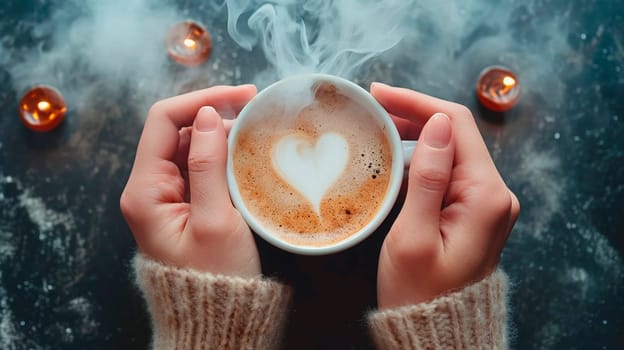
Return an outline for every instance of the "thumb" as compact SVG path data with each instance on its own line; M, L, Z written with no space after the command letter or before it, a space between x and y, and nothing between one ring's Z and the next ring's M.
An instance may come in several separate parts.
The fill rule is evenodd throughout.
M226 172L227 144L224 126L220 116L213 107L206 106L200 109L194 122L190 143L188 161L188 169L191 215L190 219L192 227L205 227L206 219L223 216L223 211L231 203L227 187Z
M438 112L430 118L423 128L411 162L409 172L407 196L401 215L408 215L410 223L415 223L426 232L439 233L439 220L442 203L450 180L454 156L454 144L452 134L452 126L448 116Z

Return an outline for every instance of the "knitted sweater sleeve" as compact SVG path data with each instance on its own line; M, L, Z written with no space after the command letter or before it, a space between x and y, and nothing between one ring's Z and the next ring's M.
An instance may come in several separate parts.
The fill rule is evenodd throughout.
M498 270L483 280L454 293L439 297L429 302L386 310L373 312L368 317L370 330L378 348L386 350L409 349L508 349L508 339L506 323L507 313L506 309L507 277L502 271Z
M133 260L136 282L146 300L152 322L153 335L152 348L156 350L165 349L273 349L279 345L290 294L289 288L277 282L263 278L245 278L225 276L164 265L139 254Z

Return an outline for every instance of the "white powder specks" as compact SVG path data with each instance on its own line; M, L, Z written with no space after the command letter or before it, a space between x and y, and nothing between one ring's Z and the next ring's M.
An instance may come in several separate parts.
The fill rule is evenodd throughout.
M0 264L9 259L13 257L15 251L15 247L12 242L12 234L9 232L2 231L0 227Z
M11 311L7 308L6 303L6 293L4 289L0 287L0 346L2 349L9 350L17 349L17 345L21 343L21 338L20 334L16 331Z
M3 271L0 269L0 348L8 350L17 349L17 344L20 344L21 336L16 330L12 312L10 308L7 293L2 283ZM13 258L16 250L13 241L13 233L4 230L1 220L0 223L0 266L9 260ZM9 176L5 178L0 172L0 185L13 183L13 178ZM4 194L2 191L3 187L0 186L0 200L4 200Z
M549 226L553 216L560 212L561 208L561 197L564 193L564 180L558 173L561 164L561 160L556 153L540 150L531 143L525 143L519 153L521 158L521 163L509 177L512 183L518 187L517 191L522 191L521 195L528 201L532 203L529 220L519 220L518 226L528 225L523 231L534 236L540 237Z
M20 204L26 209L31 220L34 223L39 227L40 232L48 232L58 225L62 225L68 231L75 227L73 217L70 213L62 213L48 208L45 203L41 198L33 197L29 190L25 190L19 197Z
M568 287L569 290L573 286L578 292L580 297L584 299L586 298L590 288L590 280L591 278L586 269L579 267L572 267L566 271L562 275L562 283L569 286Z
M76 297L78 298L71 299L68 303L67 309L70 310L77 315L78 322L75 324L79 325L71 332L78 335L91 335L97 332L99 326L99 322L95 319L93 309L94 309L93 305L90 300L85 297Z
M38 294L33 312L50 312L50 307L70 315L77 321L69 327L65 325L43 325L36 322L29 326L33 329L44 329L48 332L57 332L62 341L71 342L77 334L89 336L97 332L99 324L94 318L92 305L86 297L64 294L63 289L74 284L81 278L87 258L88 240L75 229L78 225L72 212L76 209L65 205L65 199L56 195L42 197L35 195L37 189L27 184L26 180L0 174L0 194L7 205L0 208L0 275L0 349L21 349L26 339L22 329L27 323L15 318L19 311L14 308L20 297L12 294L11 288L6 283L14 278L6 268L7 264L15 259L20 242L30 242L37 245L49 263L57 265L61 267L44 275L30 274L28 268L18 274L24 279L17 287L27 295ZM37 348L37 340L29 342L28 348ZM24 317L21 309L18 317ZM23 252L27 256L31 256L29 252ZM21 222L20 226L16 226L16 222ZM24 227L20 231L15 227ZM66 329L73 330L67 334ZM59 299L60 294L65 296Z

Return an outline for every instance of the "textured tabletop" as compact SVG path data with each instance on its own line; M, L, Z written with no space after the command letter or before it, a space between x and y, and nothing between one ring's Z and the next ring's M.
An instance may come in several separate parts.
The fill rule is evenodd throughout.
M284 76L303 71L320 71L344 76L367 88L371 80L402 86L467 105L471 109L502 177L521 200L522 212L503 253L502 264L514 283L511 296L515 349L621 349L624 325L624 99L624 7L621 0L571 1L504 0L340 1L306 1L289 10L254 0L242 9L232 0L229 13L222 1L178 0L87 1L77 0L3 0L0 10L0 349L139 349L148 347L150 332L144 305L130 278L129 261L137 248L119 210L119 197L129 173L148 106L161 98L212 85L254 83L260 88ZM365 327L365 313L375 307L375 261L390 220L369 239L344 253L325 257L301 257L282 252L258 239L265 272L294 284L296 292L286 340L286 349L372 349ZM38 84L52 85L64 94L68 108L66 118L58 128L48 133L34 133L22 125L17 112L19 98L29 88ZM163 43L167 30L185 18L201 22L212 35L213 53L204 64L190 68L168 58ZM492 113L480 106L475 96L476 80L483 67L505 65L516 72L522 89L518 105L507 113ZM303 13L303 19L289 16Z

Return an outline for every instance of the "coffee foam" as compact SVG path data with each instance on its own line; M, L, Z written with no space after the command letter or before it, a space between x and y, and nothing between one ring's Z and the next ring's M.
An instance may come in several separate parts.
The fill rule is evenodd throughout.
M267 228L293 244L312 246L322 246L342 240L361 229L375 216L385 197L390 180L392 159L390 143L381 125L364 109L336 91L336 87L324 85L316 91L314 103L302 109L294 116L284 115L282 106L275 106L254 116L239 130L237 142L233 150L233 164L234 174L242 197L249 211ZM320 136L330 132L342 135L348 144L349 151L346 169L355 169L343 172L321 200L319 217L309 201L281 178L272 165L271 155L274 145L284 137L294 133L316 141Z
M348 144L341 135L333 132L324 133L318 139L314 140L304 133L297 132L284 137L274 144L271 158L273 162L273 167L283 179L309 200L313 206L317 215L321 215L320 204L330 186L332 186L343 173L348 162L349 150Z

